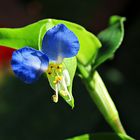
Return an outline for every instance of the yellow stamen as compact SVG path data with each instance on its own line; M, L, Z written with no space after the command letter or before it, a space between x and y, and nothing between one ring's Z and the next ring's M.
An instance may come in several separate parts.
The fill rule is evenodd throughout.
M58 76L56 77L58 81L61 81L62 80L62 76Z
M57 81L55 80L52 82L55 84L57 84Z
M62 76L56 76L54 81L52 82L55 84L59 83L62 79Z
M49 68L52 69L55 67L55 64L49 64Z
M58 102L58 98L57 95L54 94L52 97L53 102L57 103Z
M62 64L56 64L55 67L58 72L62 72Z
M52 73L52 71L49 67L47 70L48 75L51 75Z
M57 83L55 86L55 93L52 97L53 100L56 104L58 101L58 95L59 85Z
M56 65L57 70L58 69L62 69L62 64L58 64L60 65Z

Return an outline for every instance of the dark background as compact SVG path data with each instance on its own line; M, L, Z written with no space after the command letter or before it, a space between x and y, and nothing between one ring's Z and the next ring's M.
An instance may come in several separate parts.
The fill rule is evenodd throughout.
M139 39L140 27L140 15L137 1L127 0L61 0L57 1L53 0L0 0L0 27L20 27L37 21L44 18L52 18L68 20L82 25L90 31L96 34L107 27L109 17L115 14L126 17L128 19L125 23L125 37L122 45L116 53L115 57L112 61L108 61L98 68L98 70L104 81L108 89L111 96L114 101L119 112L122 123L128 134L138 140L140 137L139 133L140 129L140 105L139 101L140 97L140 93L139 89L140 83L140 65L139 61L140 47ZM32 85L27 85L12 76L13 75L6 64L6 67L2 66L0 72L0 140L41 140L45 139L50 140L59 140L81 134L86 133L108 132L112 132L112 130L106 122L90 98L80 78L76 76L74 80L73 94L75 99L75 107L73 111L61 98L57 104L55 104L50 100L53 92L48 85L47 80L42 76L38 82Z

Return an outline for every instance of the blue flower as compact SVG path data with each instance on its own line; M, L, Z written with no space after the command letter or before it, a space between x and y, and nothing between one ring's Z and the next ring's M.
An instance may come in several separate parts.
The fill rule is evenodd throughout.
M48 56L50 60L58 61L59 58L67 58L75 56L78 53L79 49L79 43L77 38L73 32L69 30L66 26L62 24L58 24L48 31L46 33L43 39L42 46L42 51Z
M59 90L63 91L64 94L68 95L67 87L68 85L67 81L69 80L69 75L66 69L63 67L62 62L64 58L68 58L76 56L79 50L79 43L78 39L74 33L68 29L65 25L61 24L58 24L46 32L42 41L42 50L40 51L27 46L15 51L12 56L11 65L14 72L16 76L24 82L29 84L32 83L38 79L42 73L47 71L48 76L53 75L52 77L54 77L53 82L53 86L56 92L55 96L53 96L55 103L58 99L57 95Z
M47 56L47 55L42 52L29 47L24 47L24 48L14 51L13 55L12 56L11 65L14 72L17 77L26 83L28 83L28 84L33 82L37 80L42 73L46 70L47 70L48 66L49 60Z

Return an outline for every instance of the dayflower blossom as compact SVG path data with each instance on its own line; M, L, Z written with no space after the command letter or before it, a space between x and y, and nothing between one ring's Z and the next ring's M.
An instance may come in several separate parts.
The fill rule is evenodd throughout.
M70 58L76 56L79 50L79 43L78 39L74 33L70 30L63 24L58 24L52 28L47 31L43 38L42 43L42 48L41 50L37 50L32 48L28 46L26 46L18 50L14 51L13 55L12 56L11 65L14 72L16 76L22 80L24 82L29 84L32 83L38 79L42 73L46 72L49 79L51 83L51 87L55 90L55 94L52 96L54 102L58 102L58 92L62 92L60 93L64 95L62 96L68 96L70 102L71 98L71 97L67 87L70 86L70 78L69 73L64 64L63 63L63 59L66 58Z

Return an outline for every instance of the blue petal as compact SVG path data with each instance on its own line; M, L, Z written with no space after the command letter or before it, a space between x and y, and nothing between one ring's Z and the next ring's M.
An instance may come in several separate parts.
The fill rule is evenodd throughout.
M47 31L43 39L42 44L42 50L49 58L51 60L57 61L61 56L62 60L63 58L67 58L72 57L76 55L77 55L77 54L79 50L79 45L80 47L78 39L74 33L68 29L65 25L61 24L59 24L55 26L54 27Z
M12 68L17 77L19 78L26 83L31 83L37 80L42 73L46 70L47 70L48 64L49 61L47 56L43 53L42 52L29 47L24 47L24 48L17 50L13 53L11 63Z

